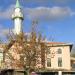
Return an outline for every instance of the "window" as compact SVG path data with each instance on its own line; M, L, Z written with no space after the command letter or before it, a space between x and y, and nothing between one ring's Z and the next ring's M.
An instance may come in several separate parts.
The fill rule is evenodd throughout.
M47 58L47 67L51 67L51 59L49 58Z
M58 54L62 54L62 49L58 49Z
M51 50L48 46L47 53L48 54L52 53L51 52Z
M60 56L58 59L58 67L62 67L62 58Z

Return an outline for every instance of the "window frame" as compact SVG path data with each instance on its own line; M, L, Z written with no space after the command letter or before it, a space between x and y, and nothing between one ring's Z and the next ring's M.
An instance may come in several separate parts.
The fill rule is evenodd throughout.
M51 58L47 58L47 67L51 67Z
M57 51L58 54L62 54L62 49L60 47Z
M58 67L62 67L62 57L58 57Z

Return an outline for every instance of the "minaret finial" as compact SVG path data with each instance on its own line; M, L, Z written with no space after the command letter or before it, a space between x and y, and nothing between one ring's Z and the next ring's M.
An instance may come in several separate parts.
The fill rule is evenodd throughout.
M20 8L20 5L19 0L17 0L16 3L16 8Z

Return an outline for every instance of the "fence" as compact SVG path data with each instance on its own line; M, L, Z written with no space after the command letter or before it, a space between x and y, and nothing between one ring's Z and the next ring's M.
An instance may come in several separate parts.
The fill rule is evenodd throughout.
M17 71L12 69L8 69L8 71L6 68L5 70L1 70L0 73L0 75L26 75L25 71Z
M8 69L4 69L6 70L2 70L0 71L0 75L26 75L26 72L23 70L18 70ZM63 73L55 72L40 72L36 74L30 74L33 75L75 75L75 71L71 72L61 72Z

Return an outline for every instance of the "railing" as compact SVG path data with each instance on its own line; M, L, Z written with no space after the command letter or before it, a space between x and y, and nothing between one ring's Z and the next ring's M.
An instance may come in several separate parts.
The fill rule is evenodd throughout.
M31 75L75 75L75 71L63 71L62 73L62 70L60 74L59 71L54 72L50 71L52 72L41 72L35 73L31 73ZM23 70L24 71L20 70L9 69L5 69L0 71L0 75L27 75L25 71Z

